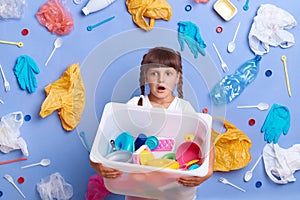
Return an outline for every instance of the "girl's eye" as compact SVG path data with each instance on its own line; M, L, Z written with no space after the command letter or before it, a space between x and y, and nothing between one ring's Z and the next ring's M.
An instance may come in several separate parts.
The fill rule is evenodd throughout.
M171 72L166 72L167 77L168 76L172 76L174 74Z
M153 76L157 76L159 74L156 72L151 72L150 75Z

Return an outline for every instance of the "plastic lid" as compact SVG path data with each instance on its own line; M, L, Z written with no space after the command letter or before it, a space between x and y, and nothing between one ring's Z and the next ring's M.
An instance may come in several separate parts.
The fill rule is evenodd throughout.
M90 13L87 7L84 7L82 10L82 12L86 15L90 14Z

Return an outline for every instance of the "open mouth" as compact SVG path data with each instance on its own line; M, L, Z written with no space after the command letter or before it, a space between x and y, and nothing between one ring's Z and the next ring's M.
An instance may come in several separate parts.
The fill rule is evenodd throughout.
M157 90L158 89L160 91L164 91L166 88L163 86L158 86Z

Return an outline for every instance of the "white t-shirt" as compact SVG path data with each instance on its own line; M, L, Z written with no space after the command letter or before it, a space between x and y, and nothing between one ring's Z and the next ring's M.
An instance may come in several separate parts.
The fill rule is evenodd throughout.
M191 104L187 101L177 97L175 97L173 101L171 103L167 109L168 110L170 110L180 112L195 112L195 111ZM151 108L153 107L148 97L148 95L144 96L134 97L127 102L127 104L132 105L138 105L138 102L141 97L143 98L143 104L142 106L147 108Z

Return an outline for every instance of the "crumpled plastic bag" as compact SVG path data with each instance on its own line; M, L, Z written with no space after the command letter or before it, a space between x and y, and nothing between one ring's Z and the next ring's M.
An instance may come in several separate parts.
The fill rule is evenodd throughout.
M291 147L287 149L281 148L278 144L270 143L266 144L263 150L263 158L264 162L265 170L270 179L274 182L278 184L287 184L287 183L296 181L296 179L293 174L295 171L300 170L300 144L295 144Z
M58 114L60 118L62 125L65 130L70 131L74 129L78 124L80 122L82 113L84 109L86 97L85 96L85 89L83 81L80 73L80 69L78 63L76 64L71 64L68 68L63 74L60 79L50 84L44 88L47 96L43 103L39 114L43 118L49 115L56 110L58 110Z
M23 123L23 116L22 112L13 112L1 117L0 126L0 151L4 153L8 153L13 150L21 149L22 152L24 156L28 156L29 155L26 142L25 141L21 136L20 138L20 132L19 130Z
M48 2L42 5L40 9L36 14L36 16L39 22L48 29L48 31L57 35L64 35L68 34L73 30L74 26L74 20L73 20L71 12L68 12L63 5L61 0L49 0ZM65 2L67 1L62 1Z
M60 173L57 172L47 177L42 178L40 183L37 184L37 190L39 193L42 200L67 200L72 198L73 194L73 189L72 185L68 184L60 174Z
M231 170L235 170L240 169L248 165L251 160L251 155L249 151L252 145L250 138L232 124L224 119L222 119L225 129L226 127L226 132L221 134L212 129L212 141L214 145L215 150L215 154L214 171L220 171L227 172Z
M172 16L172 9L168 2L164 0L126 0L126 4L128 11L132 16L134 23L137 25L141 28L147 31L151 30L154 26L155 20L157 19L170 20ZM149 18L149 25L148 23L145 19L144 17Z
M291 14L286 11L271 4L262 4L259 8L255 17L254 16L254 21L251 27L248 37L250 47L253 52L258 55L262 55L270 51L270 46L274 47L279 46L282 48L287 48L293 46L295 42L294 36L289 32L285 29L290 29L297 25L295 18ZM262 51L261 49L265 49Z
M85 196L86 200L101 200L106 199L104 198L112 193L105 187L105 186L103 177L98 174L95 174L91 176L88 183L88 188Z
M26 6L26 0L0 0L0 19L5 19L3 20L10 19L20 19L24 17L25 10Z

